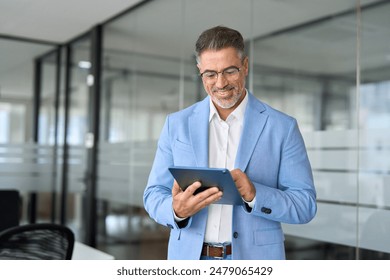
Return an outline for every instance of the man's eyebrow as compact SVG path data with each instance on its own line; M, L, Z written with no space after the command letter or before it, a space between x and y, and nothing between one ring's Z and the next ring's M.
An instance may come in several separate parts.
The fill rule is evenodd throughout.
M214 70L207 69L205 70L201 73L210 72L216 72L218 71Z
M232 68L238 68L238 67L234 65L230 65L232 66L229 66L221 70L221 72L227 69ZM217 72L219 71L207 69L205 70L201 73L210 72Z

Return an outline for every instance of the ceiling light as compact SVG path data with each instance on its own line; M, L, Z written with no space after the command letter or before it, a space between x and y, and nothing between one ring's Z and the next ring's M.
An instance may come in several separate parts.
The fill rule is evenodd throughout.
M79 68L86 69L90 69L91 67L91 62L87 61L79 61L78 66Z

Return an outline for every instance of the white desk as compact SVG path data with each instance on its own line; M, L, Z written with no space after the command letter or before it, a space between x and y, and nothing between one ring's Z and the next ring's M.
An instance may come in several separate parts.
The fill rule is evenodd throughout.
M76 241L75 240L74 248L72 256L72 260L114 260L114 256L108 254L99 250Z

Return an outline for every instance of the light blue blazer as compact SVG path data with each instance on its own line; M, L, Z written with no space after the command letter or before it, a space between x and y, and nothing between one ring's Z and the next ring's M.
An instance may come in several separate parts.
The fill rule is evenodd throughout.
M232 259L285 259L284 236L280 223L302 224L307 223L316 215L316 196L311 169L302 137L295 119L268 106L249 93L249 98L245 114L244 125L234 167L245 172L256 188L256 202L253 209L248 209L244 206L234 206L233 213ZM144 194L145 209L156 222L171 228L168 249L168 259L199 259L203 243L208 212L206 207L190 218L188 224L181 229L174 219L171 190L173 183L173 178L168 170L169 166L191 166L208 167L209 119L209 96L205 99L185 109L168 116L160 137L154 161Z

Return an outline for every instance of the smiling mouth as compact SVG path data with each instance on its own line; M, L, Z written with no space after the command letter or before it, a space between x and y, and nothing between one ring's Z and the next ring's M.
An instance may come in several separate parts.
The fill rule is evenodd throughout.
M233 86L229 86L227 87L226 87L222 89L214 89L213 92L216 93L220 94L221 95L227 95L230 91L234 89L234 87Z
M223 91L217 91L218 94L222 96L225 96L229 94L229 91L225 90Z

